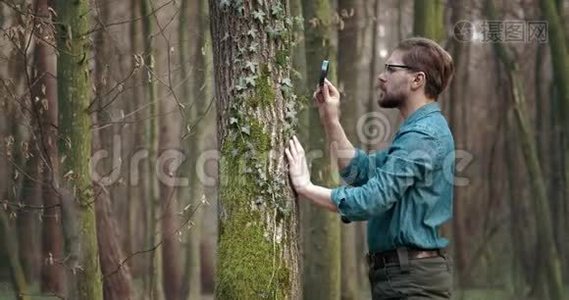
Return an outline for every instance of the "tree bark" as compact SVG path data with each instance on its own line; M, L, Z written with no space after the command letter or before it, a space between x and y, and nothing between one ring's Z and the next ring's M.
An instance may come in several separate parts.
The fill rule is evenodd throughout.
M286 1L268 0L261 4L257 1L229 2L210 0L211 25L216 89L218 144L221 151L219 199L219 236L216 299L301 299L298 258L299 253L297 241L298 231L297 205L287 179L284 150L293 133L297 106L290 81L290 33L292 22L287 13Z
M60 120L59 133L60 138L59 151L63 159L63 185L74 198L74 202L78 204L78 220L77 237L79 244L78 265L72 266L76 272L78 296L82 299L95 300L102 299L102 285L98 254L94 199L89 162L91 151L91 145L90 118L88 110L91 99L91 86L89 77L88 60L89 38L83 35L88 31L88 18L89 6L87 0L78 0L72 3L64 0L57 0L58 20L58 39L57 44L59 49L58 72L58 88ZM64 224L64 226L72 226L75 224Z

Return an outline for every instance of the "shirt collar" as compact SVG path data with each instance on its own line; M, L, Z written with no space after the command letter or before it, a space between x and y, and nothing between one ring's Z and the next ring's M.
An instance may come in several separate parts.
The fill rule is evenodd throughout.
M437 102L433 102L422 106L415 111L404 121L403 125L406 125L411 124L417 121L427 115L433 112L441 111L438 103Z

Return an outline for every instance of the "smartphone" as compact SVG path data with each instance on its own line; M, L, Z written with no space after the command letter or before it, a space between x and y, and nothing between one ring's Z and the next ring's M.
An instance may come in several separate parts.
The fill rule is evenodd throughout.
M323 86L328 73L329 67L329 61L327 60L323 60L321 64L321 69L319 85L321 87Z

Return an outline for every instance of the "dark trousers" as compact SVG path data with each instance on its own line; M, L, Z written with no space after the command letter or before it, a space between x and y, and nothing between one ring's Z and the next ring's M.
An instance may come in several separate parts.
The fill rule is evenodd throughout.
M445 254L439 256L426 258L404 259L398 263L377 264L370 263L369 278L372 291L372 296L373 300L392 299L450 299L452 288L452 260Z

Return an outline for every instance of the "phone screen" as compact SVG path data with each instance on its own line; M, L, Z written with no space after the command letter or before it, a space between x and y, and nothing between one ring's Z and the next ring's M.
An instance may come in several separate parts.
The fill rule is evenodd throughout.
M321 64L321 69L319 85L322 86L324 85L324 82L327 76L328 71L329 67L329 61L327 60L323 60Z

